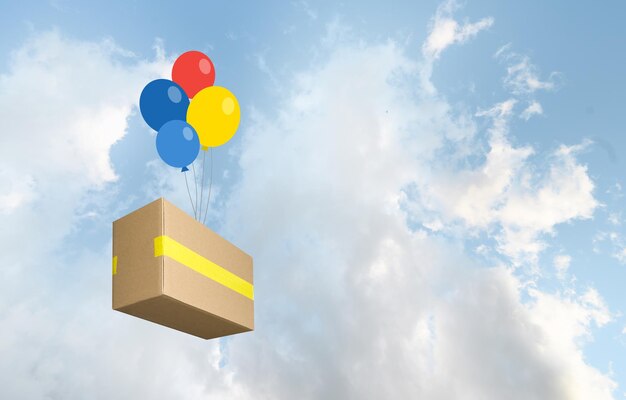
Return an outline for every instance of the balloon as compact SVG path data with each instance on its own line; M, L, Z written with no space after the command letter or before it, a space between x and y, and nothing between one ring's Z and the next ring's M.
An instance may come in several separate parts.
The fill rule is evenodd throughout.
M175 62L172 69L172 80L180 85L185 91L189 98L193 98L199 91L214 84L215 78L215 72L213 63L207 55L197 51L189 51L180 55Z
M198 136L193 127L181 120L173 120L164 124L158 132L156 139L156 145L158 153L165 163L173 167L182 168L182 171L187 171L186 167L194 161L198 154L200 145Z
M163 79L157 79L147 84L143 90L140 97L140 110L143 117L147 124L152 128L157 131L168 121L173 120L185 120L187 109L189 104L189 100L185 93L179 85L169 80Z
M228 89L217 86L211 86L200 91L192 100L187 112L187 122L195 129L198 134L203 150L205 150L209 147L216 147L222 145L232 138L238 128L240 119L240 110L238 102L236 98Z

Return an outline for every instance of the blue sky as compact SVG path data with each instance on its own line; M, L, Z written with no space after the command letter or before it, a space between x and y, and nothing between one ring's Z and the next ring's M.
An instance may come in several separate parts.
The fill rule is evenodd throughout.
M621 2L488 2L308 2L154 4L140 1L97 3L52 1L3 4L0 9L0 113L5 124L0 151L0 228L6 277L0 283L0 392L3 398L98 398L391 398L622 398L626 392L626 298L623 293L626 262L623 155L626 150L623 113L626 33L621 20L626 8ZM208 225L255 257L257 331L207 343L110 310L110 222L162 195L190 212L183 177L157 159L153 134L136 110L140 91L149 80L168 75L174 58L192 48L208 53L216 67L216 83L236 93L243 113L240 129L232 141L216 150L214 189Z

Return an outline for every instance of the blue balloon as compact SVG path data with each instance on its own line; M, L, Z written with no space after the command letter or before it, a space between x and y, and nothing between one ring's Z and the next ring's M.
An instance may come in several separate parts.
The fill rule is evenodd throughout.
M166 79L157 79L147 84L143 90L140 97L140 110L143 117L147 124L152 128L157 131L167 122L171 120L186 120L186 115L189 104L189 99L181 87L174 82Z
M186 167L194 161L199 153L200 147L199 137L192 126L181 120L173 120L165 123L157 133L156 141L156 145L158 153L165 163L173 167L182 168L182 171L187 171Z

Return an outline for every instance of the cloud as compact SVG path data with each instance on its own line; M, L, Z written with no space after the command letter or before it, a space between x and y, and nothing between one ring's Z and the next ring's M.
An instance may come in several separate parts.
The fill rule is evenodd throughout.
M602 253L611 254L609 255L621 264L626 264L626 240L624 240L623 234L618 231L607 231L601 230L596 233L592 239L593 247L593 251L598 254Z
M472 23L466 22L460 25L452 16L453 11L459 7L455 1L450 0L440 5L434 17L432 18L429 33L422 47L422 52L425 58L430 59L437 59L445 49L454 44L460 44L476 36L479 32L492 26L494 22L493 17L482 18L478 22Z
M561 146L553 153L553 162L548 171L536 185L522 185L511 192L506 202L498 212L498 219L503 227L503 232L500 238L502 251L518 261L526 255L535 261L539 250L543 249L544 245L537 236L543 233L552 233L556 225L576 219L590 219L598 204L593 195L594 185L587 173L587 167L578 163L575 157L576 152L581 150L584 146Z
M605 324L611 317L597 293L567 296L527 290L512 268L481 268L450 242L419 228L419 220L438 211L443 223L436 225L446 233L455 220L463 221L458 234L470 238L474 229L489 231L492 224L499 224L500 251L514 258L537 242L537 234L551 231L557 223L590 216L595 206L591 181L574 157L580 147L561 147L552 153L548 171L535 177L531 146L512 146L507 125L516 101L505 101L479 114L493 120L485 152L470 116L460 114L437 95L412 95L423 71L406 54L405 49L392 42L366 45L340 42L325 62L297 75L292 94L272 115L255 112L241 148L242 178L228 202L224 219L226 234L255 255L258 325L254 335L237 337L228 342L229 358L226 366L250 398L456 398L611 398L614 381L585 363L580 339L589 337L592 326ZM486 161L471 169L444 169L467 155ZM514 248L514 235L527 236L523 248ZM553 312L563 312L557 323L543 317ZM556 209L556 200L566 202L563 210ZM520 208L522 201L534 202L532 207ZM521 300L524 294L531 296L529 303ZM573 180L562 183L565 173Z
M520 118L524 119L525 120L529 120L532 116L537 115L542 115L543 113L543 109L540 103L536 101L532 101L524 111L520 114Z
M3 192L0 196L0 212L6 214L11 212L23 205L32 201L35 195L34 186L34 180L32 176L28 175L11 175L5 172L0 172L5 183L5 186Z
M564 279L565 275L570 267L571 261L571 256L564 254L559 254L553 258L553 263L559 279Z
M504 79L504 85L514 94L519 96L524 95L530 95L541 90L552 90L558 88L561 75L558 71L550 73L547 79L543 80L540 78L538 68L530 62L530 57L516 53L510 50L511 45L507 44L499 49L493 56L507 64L507 73Z
M114 211L93 229L82 217L86 204L101 203L114 210L132 194L115 195L119 175L111 163L110 152L113 145L126 137L129 121L136 112L136 106L142 86L151 79L165 75L172 64L160 54L151 60L141 59L120 48L110 40L93 42L71 39L57 31L34 34L12 53L0 77L0 110L4 131L0 148L0 204L3 277L0 281L0 323L4 328L0 333L0 397L27 399L54 398L78 399L87 396L94 398L176 398L192 395L203 378L194 374L200 369L211 371L220 354L217 345L187 341L172 332L155 329L110 310L110 222ZM190 353L203 352L203 358L191 361ZM216 390L228 387L228 382L216 384ZM140 151L132 147L127 150L135 155ZM169 362L176 370L166 368Z
M615 249L612 255L612 256L622 264L626 264L626 246L623 245L623 240L620 235L616 234L611 235L611 241L613 242Z
M3 137L3 145L0 149L0 156L3 161L3 174L9 178L7 185L0 186L0 198L6 211L17 212L37 199L46 198L48 203L73 199L85 188L99 187L116 179L109 157L109 148L123 137L136 98L141 89L140 77L155 76L164 70L163 60L155 62L139 61L129 68L124 67L124 60L132 56L108 40L97 43L80 42L65 38L55 31L34 36L11 55L7 72L0 76L0 115L5 123L5 130L16 134ZM106 85L93 83L107 81ZM24 157L31 152L34 157Z
M556 224L593 216L593 183L576 157L582 146L561 146L549 156L548 171L539 171L532 158L538 150L513 144L508 123L517 102L512 98L474 116L457 110L434 92L424 90L424 70L433 66L411 59L409 50L394 42L370 43L337 40L325 61L294 75L289 96L270 113L248 110L250 121L241 138L241 177L224 204L221 233L255 256L256 332L208 343L110 311L109 244L89 247L82 242L85 230L78 232L78 250L62 243L71 234L80 203L90 191L115 187L118 174L109 163L110 145L123 138L140 88L153 74L161 74L165 61L118 60L119 55L101 43L73 41L56 34L36 36L39 46L23 45L23 62L31 66L51 52L48 79L70 87L69 94L83 93L86 82L117 74L86 107L64 103L49 124L57 139L70 144L25 167L33 183L4 189L2 193L22 192L25 199L14 206L7 199L3 221L25 227L7 247L17 249L2 256L7 274L1 285L0 319L6 328L0 332L0 387L5 398L83 398L86 392L96 398L229 398L233 399L350 398L580 398L609 399L616 383L586 363L581 351L594 326L602 326L613 318L596 291L545 293L523 280L509 262L489 268L464 252L458 242L480 232L499 240L491 246L515 259L517 250L504 248L517 242L505 236L508 229L535 244L539 234L552 232ZM173 174L164 174L151 163L145 198L165 190L184 200L185 187L171 185ZM16 63L1 81L18 92L28 87L28 80L15 78L22 63ZM81 138L91 117L108 126L93 143ZM101 57L91 64L68 63L65 54ZM440 233L429 232L421 224L431 215L438 216ZM52 90L48 101L62 105L67 92ZM30 144L22 140L11 145L12 154L26 151ZM491 123L486 133L476 128L483 117ZM109 229L98 228L98 237L108 238ZM87 155L67 160L85 147ZM60 279L61 273L72 273L72 280ZM11 169L15 158L5 162Z
M595 289L589 289L577 298L572 298L568 295L550 294L533 291L529 292L534 299L529 308L531 321L536 324L545 328L540 343L547 352L545 356L549 358L551 366L563 372L558 383L560 395L553 398L584 399L591 398L612 398L612 392L618 387L609 377L600 373L584 363L576 362L583 357L579 345L580 341L591 340L590 328L591 324L600 327L612 320L612 316L603 300ZM570 337L579 337L579 342L563 341L563 336ZM578 376L586 376L585 382L574 383Z
M487 118L492 122L485 135L484 144L471 146L465 157L484 161L478 163L458 162L453 154L441 154L437 162L431 163L428 178L417 182L419 189L409 196L409 200L418 202L421 216L427 220L435 217L451 228L447 232L455 232L458 223L475 232L483 232L492 237L499 243L497 250L508 257L517 265L537 262L539 255L546 246L541 236L553 233L556 226L568 221L591 218L598 204L593 195L594 185L587 173L587 167L576 160L576 154L589 146L588 142L573 146L561 146L547 155L548 169L542 170L534 167L533 157L537 152L530 146L514 146L509 138L509 125L517 100L509 99L486 110L479 111L475 116ZM449 144L465 152L466 143ZM473 140L478 140L482 135L475 135Z
M444 50L454 44L461 44L476 36L481 31L487 29L493 25L494 19L491 17L482 18L477 22L471 23L467 22L460 24L453 16L454 12L460 7L455 0L447 0L438 7L435 14L431 19L427 37L421 47L423 59L421 63L420 75L421 79L420 85L425 92L432 94L435 92L435 88L430 79L432 74L433 65L440 56Z
M505 120L509 115L513 102L508 101L497 105L492 109L479 115L494 115L494 126L489 144L490 148L486 154L484 163L476 168L470 169L455 169L451 170L442 165L437 166L439 170L433 182L424 183L422 195L427 201L429 208L441 212L444 219L452 222L457 219L462 220L468 227L486 229L498 219L498 210L506 202L509 191L517 174L522 168L526 160L534 151L529 147L513 148L501 131Z

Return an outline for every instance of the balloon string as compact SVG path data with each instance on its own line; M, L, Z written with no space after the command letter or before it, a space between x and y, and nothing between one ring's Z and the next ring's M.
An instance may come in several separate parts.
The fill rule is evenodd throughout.
M193 163L192 162L192 167L194 178L195 196L195 204L198 204L198 190L197 179L195 169L195 159ZM196 212L194 208L194 218L198 219Z
M188 183L187 176L187 171L184 172L185 180L185 181L189 197L193 212L195 216L196 212L191 196Z
M208 198L205 211L205 215L202 223L205 224L205 221L208 213L208 209L210 201L211 195L212 181L213 163L213 159L212 150L213 149L209 148L210 156L210 182L209 187Z
M201 186L200 204L198 208L198 220L201 220L202 216L201 213L202 209L203 197L204 181L205 161L206 155L206 151L203 151L202 171Z

